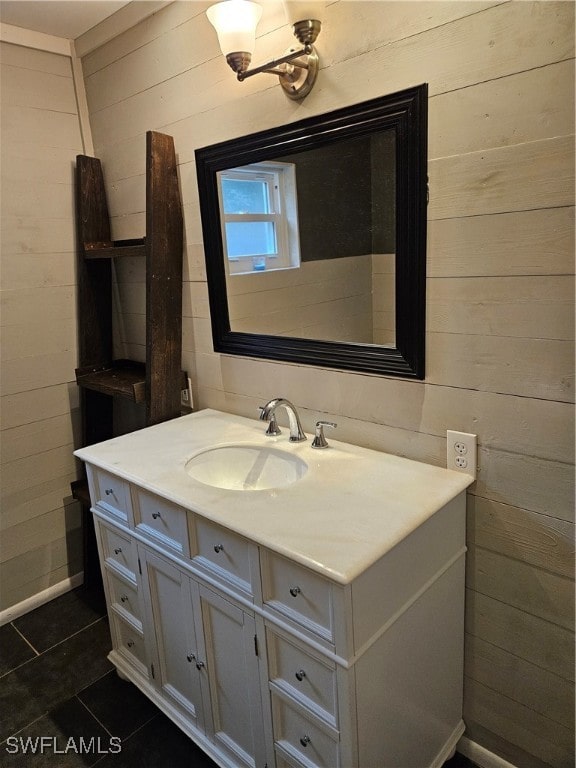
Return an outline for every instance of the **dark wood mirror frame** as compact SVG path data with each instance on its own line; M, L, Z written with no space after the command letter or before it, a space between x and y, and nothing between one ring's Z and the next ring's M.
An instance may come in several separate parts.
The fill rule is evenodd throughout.
M427 172L427 84L293 123L196 150L196 160L214 348L216 352L385 375L423 379L425 374L425 307ZM264 160L388 129L395 130L396 156L396 262L395 284L396 306L395 328L396 342L394 347L345 342L317 340L231 331L229 315L217 179L218 171Z

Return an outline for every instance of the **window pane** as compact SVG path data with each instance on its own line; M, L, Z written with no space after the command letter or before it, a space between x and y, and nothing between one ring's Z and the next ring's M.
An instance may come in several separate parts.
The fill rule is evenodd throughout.
M264 181L251 179L243 180L222 178L222 189L224 209L225 213L233 214L254 213L269 213L268 186Z
M273 222L262 221L264 222L226 222L226 233L228 256L230 258L259 255L275 255L277 250L274 226Z

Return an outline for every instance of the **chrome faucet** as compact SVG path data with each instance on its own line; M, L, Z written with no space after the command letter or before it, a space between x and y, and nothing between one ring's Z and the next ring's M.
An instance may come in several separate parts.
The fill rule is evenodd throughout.
M302 429L300 421L295 407L291 402L284 398L273 398L264 406L260 408L260 420L266 421L270 423L268 428L265 434L272 435L279 435L281 431L277 424L275 414L276 410L280 407L284 407L288 414L290 429L290 436L289 440L292 442L301 442L307 439Z

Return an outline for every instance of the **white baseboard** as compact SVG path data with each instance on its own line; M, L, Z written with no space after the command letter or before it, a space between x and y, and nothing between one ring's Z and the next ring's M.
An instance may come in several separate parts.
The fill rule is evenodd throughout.
M21 602L0 612L0 626L12 621L65 593L81 585L84 581L84 573L82 572L59 582Z
M464 756L468 758L482 768L518 768L511 763L488 750L465 736L462 736L457 745L457 751Z

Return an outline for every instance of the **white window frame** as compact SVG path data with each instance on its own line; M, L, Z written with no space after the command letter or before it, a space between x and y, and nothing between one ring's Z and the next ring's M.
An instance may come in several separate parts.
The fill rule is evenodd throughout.
M227 275L234 275L283 269L300 268L300 256L295 164L272 161L265 161L218 172L218 183L221 229ZM255 253L240 257L228 255L226 224L232 222L256 222L259 221L273 221L276 241L276 252L272 254L263 254ZM265 182L268 188L271 213L249 213L235 214L225 213L223 201L222 179L245 179L249 178ZM260 264L260 270L255 267L256 263Z

